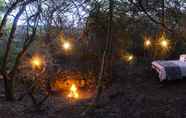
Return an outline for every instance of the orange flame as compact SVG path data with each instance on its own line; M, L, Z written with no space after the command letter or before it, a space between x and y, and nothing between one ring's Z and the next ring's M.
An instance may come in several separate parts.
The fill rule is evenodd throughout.
M70 88L70 93L68 95L69 98L77 98L75 99L79 98L79 96L76 85L74 84L72 84Z

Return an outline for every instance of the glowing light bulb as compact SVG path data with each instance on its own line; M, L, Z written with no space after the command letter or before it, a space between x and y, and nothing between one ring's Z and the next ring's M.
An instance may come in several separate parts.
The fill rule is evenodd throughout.
M134 55L130 55L129 57L128 55L128 61L132 61L134 57L132 56Z
M34 69L35 68L40 68L43 63L42 59L40 58L42 57L36 56L31 59L31 63Z
M160 43L161 47L167 49L169 46L169 41L166 37L166 36L165 32L163 32L160 38Z
M163 48L167 48L168 46L168 41L164 40L163 39L160 43Z
M63 44L63 48L66 50L70 50L71 48L71 46L70 42L64 42Z
M148 47L151 45L151 41L150 40L146 40L145 42L145 46Z

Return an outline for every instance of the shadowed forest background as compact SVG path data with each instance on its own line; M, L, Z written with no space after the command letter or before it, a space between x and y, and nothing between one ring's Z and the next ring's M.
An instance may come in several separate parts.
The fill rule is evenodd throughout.
M186 117L186 80L163 82L159 82L158 74L151 69L151 62L155 60L178 60L180 55L186 53L186 0L0 0L0 118L74 118L182 118Z

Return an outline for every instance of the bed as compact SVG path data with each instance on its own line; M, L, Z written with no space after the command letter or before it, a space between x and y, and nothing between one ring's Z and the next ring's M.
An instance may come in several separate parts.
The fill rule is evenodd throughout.
M152 67L159 75L160 82L161 81L168 80L183 79L183 77L186 77L186 61L180 60L173 60L167 61L163 61L157 60L159 61L153 61L152 63ZM181 59L181 55L180 58Z

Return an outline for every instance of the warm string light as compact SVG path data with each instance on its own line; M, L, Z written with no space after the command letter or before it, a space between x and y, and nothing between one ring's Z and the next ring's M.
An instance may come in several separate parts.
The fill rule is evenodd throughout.
M61 46L64 51L68 51L72 49L72 42L71 38L67 37L69 38L65 37L65 36L63 32L62 31L59 35L59 39L60 43Z
M31 60L31 64L33 69L41 69L42 65L43 67L44 62L42 58L38 55L34 56L33 56Z
M39 58L35 58L32 60L32 64L35 66L39 66L38 67L42 64L41 63Z
M145 43L145 47L149 47L151 45L151 41L150 40L146 40Z
M158 45L162 47L163 49L167 49L169 46L169 41L170 40L166 39L165 33L162 33L159 39L159 44ZM144 39L144 47L147 48L151 46L152 44L152 43L149 37L145 36ZM157 43L154 44L156 45Z
M121 58L128 63L129 63L133 62L134 58L135 57L131 54L122 54L122 57Z
M144 44L145 48L147 48L151 46L151 41L149 37L145 36L144 39Z
M72 47L70 42L67 41L63 43L63 49L66 50L66 51L71 49L71 47Z
M129 55L127 60L129 61L127 62L131 62L134 58L134 56L133 55Z
M167 48L168 46L168 41L166 40L162 40L160 43L160 44L163 48Z
M164 32L160 38L160 46L165 49L167 49L169 47L169 43L168 38L167 40Z

